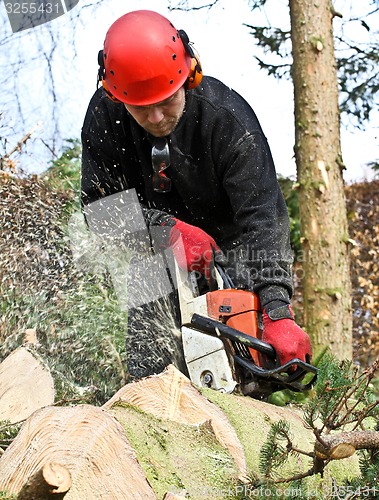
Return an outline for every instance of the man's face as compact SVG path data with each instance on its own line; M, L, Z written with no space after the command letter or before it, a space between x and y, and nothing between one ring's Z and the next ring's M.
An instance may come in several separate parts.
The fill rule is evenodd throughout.
M177 92L165 100L155 104L146 106L137 106L125 104L127 110L140 126L152 135L156 137L163 137L168 135L174 130L180 119L184 111L185 103L185 91L183 86Z

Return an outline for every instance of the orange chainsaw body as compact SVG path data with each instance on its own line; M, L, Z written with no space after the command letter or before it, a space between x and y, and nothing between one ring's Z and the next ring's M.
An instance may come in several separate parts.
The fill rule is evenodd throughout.
M259 299L257 295L249 291L237 289L222 289L206 293L207 308L209 317L226 324L228 326L253 337L261 339L262 335L262 330L259 326L258 315L261 312ZM260 366L259 354L255 349L249 348L249 351L255 364Z

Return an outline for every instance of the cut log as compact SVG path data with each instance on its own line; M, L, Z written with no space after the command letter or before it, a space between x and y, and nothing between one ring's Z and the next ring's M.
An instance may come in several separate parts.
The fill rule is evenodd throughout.
M340 432L332 435L322 435L322 444L320 441L316 441L315 446L315 451L318 457L322 459L332 458L334 460L347 458L351 456L359 449L379 449L379 432L367 430L365 431Z
M34 475L27 481L17 496L17 500L38 500L42 499L51 500L62 500L72 484L71 475L67 468L60 464L52 462L48 462Z
M24 424L19 434L0 459L0 489L18 495L26 483L42 469L47 462L57 463L69 470L72 480L72 485L63 500L133 500L138 499L145 500L156 499L156 495L151 488L118 421L103 410L89 405L79 405L74 407L46 407L35 412ZM49 498L41 496L39 500Z
M115 394L104 406L121 422L151 485L160 499L169 494L188 496L196 500L207 498L222 500L232 493L244 491L245 484L235 487L237 476L241 479L241 467L238 471L235 464L242 455L246 460L249 477L260 477L260 450L266 442L272 423L284 420L288 422L294 447L309 453L313 452L315 438L311 430L304 424L301 411L293 407L279 407L241 395L220 393L211 389L198 390L189 380L170 366L165 372L127 385ZM350 479L359 475L359 458L355 455L342 463L334 462L328 465L328 477L323 480L317 476L316 481L323 481L323 486L327 489L331 487L331 480L341 484L346 478ZM278 477L287 478L309 470L313 463L309 456L295 453L277 472ZM283 498L288 487L286 482L283 487ZM233 458L232 464L227 458L225 451ZM229 440L236 445L229 448ZM217 442L215 438L216 433L219 437ZM240 445L243 449L240 455Z
M0 420L8 420L12 423L19 422L27 418L35 411L45 406L53 404L55 396L54 385L53 379L48 368L31 352L25 347L20 347L11 353L0 365Z
M145 412L162 419L172 420L182 424L199 425L209 422L216 437L220 443L228 449L240 472L240 479L247 474L246 462L243 448L234 428L232 427L225 414L198 391L187 377L186 377L171 364L163 373L128 384L119 390L102 408L110 409L114 403L125 402L138 407Z

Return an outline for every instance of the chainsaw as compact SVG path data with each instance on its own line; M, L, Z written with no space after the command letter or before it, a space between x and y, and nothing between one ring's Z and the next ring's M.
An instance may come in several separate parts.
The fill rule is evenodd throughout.
M308 391L313 385L317 376L317 368L299 359L295 358L283 365L278 364L274 348L269 344L261 340L263 328L263 320L258 296L253 292L235 287L225 268L213 261L211 272L212 279L208 285L208 290L203 293L199 292L199 282L194 272L187 273L176 267L176 276L181 318L181 328L184 356L190 378L195 385L209 388L228 393L238 392L255 398L264 399L274 392L286 389L297 392Z

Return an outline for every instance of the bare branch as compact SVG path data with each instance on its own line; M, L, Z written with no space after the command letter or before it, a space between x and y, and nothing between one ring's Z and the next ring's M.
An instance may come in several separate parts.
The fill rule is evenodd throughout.
M336 460L346 458L353 455L357 449L379 449L379 431L372 431L366 430L364 431L359 431L343 432L333 435L323 436L323 444L316 440L315 447L315 452L317 457L323 459L331 458L331 459Z
M191 8L188 4L188 1L184 0L185 1L180 1L178 5L173 7L169 5L169 10L172 11L182 11L186 12L193 11L198 11L206 9L210 9L214 7L218 4L220 0L215 0L211 3L198 6L191 6Z

